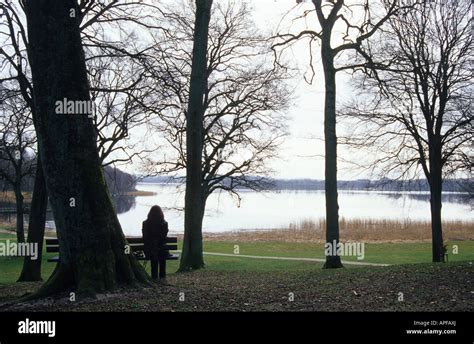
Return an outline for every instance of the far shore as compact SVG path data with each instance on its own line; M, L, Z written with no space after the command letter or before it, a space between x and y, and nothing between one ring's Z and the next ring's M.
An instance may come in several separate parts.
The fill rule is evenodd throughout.
M122 195L129 196L153 196L157 194L156 192L150 191L136 190L132 190L134 191L130 191L124 192L120 194L114 194L114 196L118 196ZM14 193L11 191L3 191L5 192L0 192L0 202L11 203L12 203L12 205L16 202ZM32 192L23 192L24 202L27 204L31 203L32 197Z
M134 190L135 191L130 191L123 193L123 195L130 196L153 196L157 194L157 193L152 191Z

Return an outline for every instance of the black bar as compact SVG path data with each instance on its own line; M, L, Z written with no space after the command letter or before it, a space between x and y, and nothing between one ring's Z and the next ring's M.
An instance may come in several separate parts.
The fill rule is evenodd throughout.
M452 313L448 312L432 313L378 313L372 312L330 313L235 313L231 314L211 313L126 313L29 313L0 313L0 340L1 344L20 343L69 343L73 338L75 343L93 343L95 338L112 342L122 343L127 342L139 343L160 336L161 340L175 341L178 334L181 340L183 335L189 334L195 339L197 335L210 335L202 329L203 321L211 325L216 337L220 338L228 332L233 338L246 343L260 338L268 342L291 332L292 342L315 343L437 343L447 344L454 343L473 343L472 313ZM436 335L408 335L406 330L413 329L414 321L424 320L447 320L456 321L456 325L449 328L456 328L456 334ZM55 337L49 337L45 334L18 334L19 322L28 319L38 321L55 321ZM161 331L157 332L157 322ZM245 323L245 329L240 325Z

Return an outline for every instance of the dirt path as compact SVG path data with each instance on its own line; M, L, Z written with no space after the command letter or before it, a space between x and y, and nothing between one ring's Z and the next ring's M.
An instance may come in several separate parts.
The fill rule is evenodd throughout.
M239 258L262 259L278 260L293 261L300 261L313 262L324 263L326 259L316 258L311 258L289 257L265 256L245 255L227 254L223 253L207 252L203 252L204 255L219 256L232 257ZM389 266L389 264L373 263L361 262L343 261L341 262L345 265L368 266Z

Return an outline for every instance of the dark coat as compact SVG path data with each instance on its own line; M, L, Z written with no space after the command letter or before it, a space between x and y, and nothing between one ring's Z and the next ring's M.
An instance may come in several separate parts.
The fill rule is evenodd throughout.
M145 256L149 259L157 260L161 257L165 256L169 253L164 249L166 243L166 239L168 232L168 223L165 221L153 224L149 220L145 220L142 226L142 230L144 245Z

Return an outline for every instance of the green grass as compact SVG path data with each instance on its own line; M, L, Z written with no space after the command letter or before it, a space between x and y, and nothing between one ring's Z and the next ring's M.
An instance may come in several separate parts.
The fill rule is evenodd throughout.
M313 262L289 261L245 258L236 255L231 257L211 256L205 256L206 269L217 271L247 271L251 272L286 271L308 271L312 270L321 271L322 263ZM395 264L393 265L403 264L429 263L431 259L431 243L385 243L381 244L365 244L365 259L360 262ZM241 256L242 255L314 258L324 258L323 244L303 243L259 242L257 243L238 243ZM453 241L448 243L449 262L474 261L474 241ZM23 259L18 257L0 257L0 284L15 282L21 271ZM211 252L233 254L235 246L230 242L219 242L207 241L204 245L204 251ZM57 254L44 253L42 266L43 270L43 278L47 278L54 269L55 263L47 263L47 259ZM170 261L167 265L168 274L174 273L178 267L179 261ZM0 241L16 239L14 235L0 233ZM459 253L455 256L452 252L453 245L457 245ZM352 261L358 261L356 257L343 257L343 260ZM144 264L149 272L150 264ZM182 242L178 242L179 247L182 247ZM348 269L355 267L347 265Z
M431 243L383 243L377 244L369 243L365 245L365 259L360 262L391 264L401 264L426 263L431 261ZM324 258L324 248L323 244L270 242L264 243L259 242L257 243L238 243L239 247L239 254L244 255L267 256L314 258ZM445 243L448 247L449 261L459 261L474 260L474 241L454 241ZM205 242L204 247L204 251L233 254L234 250L234 244L229 242ZM356 257L343 257L343 260L352 261L358 261ZM452 254L453 245L458 245L458 254ZM269 261L272 265L281 263L281 261ZM244 260L245 258L240 259L231 257L228 259L233 259ZM257 261L252 259L247 259L250 261Z

